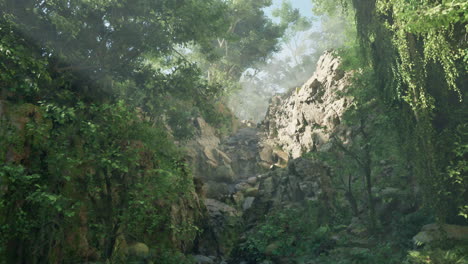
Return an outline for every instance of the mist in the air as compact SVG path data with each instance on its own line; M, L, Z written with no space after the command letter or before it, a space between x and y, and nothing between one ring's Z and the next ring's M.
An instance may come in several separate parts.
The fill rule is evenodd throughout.
M346 18L338 16L336 17L320 16L315 14L310 10L299 10L304 19L308 21L310 25L299 30L291 28L288 29L285 37L281 40L278 52L272 54L268 60L263 64L258 66L254 69L250 69L245 72L241 79L241 88L233 92L229 99L229 105L240 120L251 120L258 123L262 121L265 116L271 97L277 94L285 93L289 90L300 86L310 78L315 70L317 61L324 51L332 49L340 49L346 45L346 41L350 36L346 32L350 27L346 23ZM294 8L305 8L302 0L292 0L291 3ZM267 15L270 10L266 10ZM274 4L272 8L276 8ZM275 17L271 18L275 21Z

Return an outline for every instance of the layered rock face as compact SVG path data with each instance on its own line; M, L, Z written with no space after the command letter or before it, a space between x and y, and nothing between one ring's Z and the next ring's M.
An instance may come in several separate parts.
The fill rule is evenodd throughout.
M284 95L277 95L271 99L271 103L265 118L259 128L248 126L242 128L229 138L222 140L217 137L214 129L207 124L201 117L194 121L199 130L198 137L187 145L189 153L189 159L192 164L194 175L204 181L207 198L220 198L235 191L234 185L274 167L286 167L289 158L299 158L303 153L313 150L326 150L328 141L332 132L341 133L346 133L346 127L341 124L342 115L351 102L351 98L342 95L349 83L350 73L346 73L339 69L341 61L330 52L326 52L319 60L316 71L312 77L301 87Z
M186 144L188 155L187 159L192 166L192 170L195 177L203 182L202 191L206 198L222 200L236 192L249 187L253 187L252 178L268 169L275 167L286 167L289 158L288 154L270 145L263 140L263 133L259 132L258 128L246 126L241 128L234 134L226 139L222 140L215 134L215 130L200 117L195 121L198 128L198 137Z
M200 118L195 121L198 128L198 137L187 145L189 155L188 159L192 164L194 176L199 180L205 203L207 216L205 230L198 240L198 253L219 261L230 254L241 234L246 231L246 227L255 225L256 221L275 207L289 206L307 201L318 201L326 207L332 206L333 194L330 177L330 168L321 161L311 159L299 158L302 154L313 149L324 150L332 132L346 132L345 127L340 123L342 115L352 99L337 95L345 89L349 75L339 70L340 60L327 52L320 58L317 71L310 80L300 88L287 94L273 98L264 122L258 127L246 125L231 136L222 140L217 137L213 128Z
M339 58L333 56L332 52L326 52L319 60L316 71L310 79L302 86L284 95L279 95L272 98L265 120L261 123L266 135L266 141L271 145L280 147L293 158L298 158L305 152L313 150L321 150L326 149L331 132L342 129L340 125L343 114L350 103L351 99L341 95L349 83L350 73L346 73L338 68L341 62Z
M196 125L199 129L197 138L187 144L188 155L188 159L192 166L194 176L203 182L203 192L206 198L209 198L221 200L236 191L236 185L251 176L257 173L259 168L257 159L258 145L257 129L246 127L242 128L235 134L223 141L215 134L215 130L205 122L201 117L196 120Z
M198 136L186 145L188 152L188 160L192 165L192 170L206 209L205 213L206 217L202 227L204 231L197 240L198 252L202 256L212 256L212 259L219 259L215 256L228 256L235 246L242 227L242 219L244 211L249 209L255 200L254 196L258 193L258 185L257 176L267 168L274 167L274 161L280 159L271 151L263 155L259 155L260 150L258 129L251 126L244 126L231 136L223 140L216 136L214 129L205 122L201 117L195 120L198 131Z
M325 150L332 132L344 133L348 130L341 123L342 116L348 106L351 102L351 98L342 95L348 84L350 75L339 69L341 61L330 52L326 52L319 60L316 71L312 77L301 87L284 95L275 96L272 100L265 119L259 127L246 126L230 137L222 140L217 137L214 129L207 124L201 117L195 121L199 131L196 139L186 145L189 153L188 158L192 165L194 175L203 181L206 198L220 199L239 190L239 185L251 178L262 174L275 167L283 168L287 166L288 160L300 157L303 153L313 150Z

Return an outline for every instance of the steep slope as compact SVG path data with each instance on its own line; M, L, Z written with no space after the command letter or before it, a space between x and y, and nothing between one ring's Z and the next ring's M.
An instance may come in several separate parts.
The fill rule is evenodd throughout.
M427 243L441 239L441 230L450 230L446 233L457 240L465 238L465 227L428 225L432 220L420 204L418 187L413 181L406 168L402 168L399 162L400 149L391 147L397 134L381 118L386 118L384 107L370 102L367 111L357 118L351 107L359 102L348 94L353 73L341 71L341 60L331 52L326 52L318 61L317 70L303 86L287 93L273 97L265 119L258 127L245 126L226 139L218 139L201 119L197 120L200 128L199 136L192 145L191 158L196 178L201 179L199 188L205 190L206 219L203 233L197 237L196 263L337 263L343 259L352 263L385 263L390 255L389 263L401 263L413 245L413 241Z
M331 133L337 130L342 130L341 121L343 114L350 103L351 99L342 95L349 83L350 73L346 73L339 68L340 64L340 58L333 56L332 52L327 52L319 58L316 71L310 79L301 87L295 89L284 95L278 95L273 97L265 119L262 123L262 125L267 137L267 143L281 147L286 152L293 158L300 157L302 154L311 150L320 150L326 148L326 144L329 140Z
M189 161L192 165L194 175L200 182L199 189L204 190L207 220L204 233L198 238L198 253L210 256L220 262L230 256L243 238L243 234L256 225L274 208L314 201L322 203L326 207L332 207L333 193L330 177L330 168L321 161L306 159L294 159L315 148L325 149L331 132L346 129L340 123L341 116L351 99L337 95L345 89L349 75L339 70L340 60L329 51L320 58L316 73L299 89L288 94L274 97L268 111L265 121L258 127L243 127L233 135L223 140L216 137L213 129L200 118L195 121L199 130L197 138L188 144ZM197 259L201 260L206 258L198 255Z

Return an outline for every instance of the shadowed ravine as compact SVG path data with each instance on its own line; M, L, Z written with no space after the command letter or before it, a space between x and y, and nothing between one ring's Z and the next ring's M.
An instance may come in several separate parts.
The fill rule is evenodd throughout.
M468 264L468 2L464 0L72 0L0 0L0 264Z

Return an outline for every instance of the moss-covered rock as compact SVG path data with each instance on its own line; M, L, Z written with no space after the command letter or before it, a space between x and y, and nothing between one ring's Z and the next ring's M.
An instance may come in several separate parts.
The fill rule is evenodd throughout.
M139 242L137 242L130 245L129 245L127 249L129 257L136 259L145 259L149 257L149 252L150 252L149 248L146 244Z

